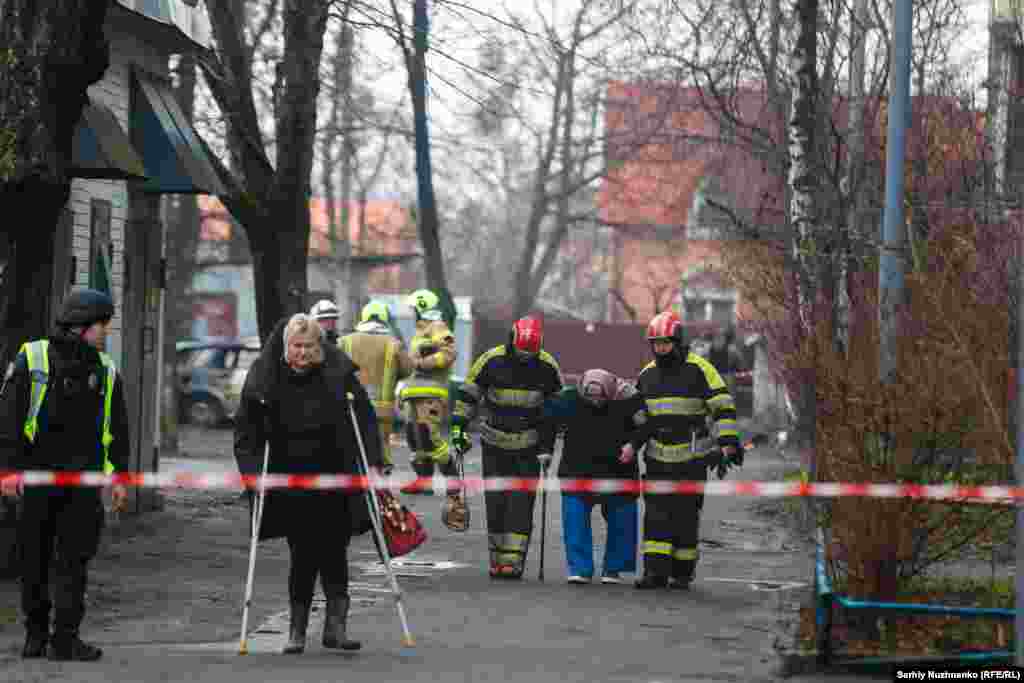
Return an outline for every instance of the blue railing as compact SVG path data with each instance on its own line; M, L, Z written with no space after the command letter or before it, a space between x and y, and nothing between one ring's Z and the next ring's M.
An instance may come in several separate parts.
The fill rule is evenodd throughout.
M831 636L833 612L833 606L837 604L846 610L894 612L905 614L949 615L972 618L990 618L1009 621L1015 619L1017 610L1004 608L983 608L916 603L882 602L855 600L834 592L826 565L824 531L818 526L816 536L815 576L817 641L819 662L826 667L834 662ZM953 657L960 663L987 663L1002 662L1012 659L1012 653L1003 650L964 652ZM857 662L879 664L898 661L896 659L876 658L861 658Z

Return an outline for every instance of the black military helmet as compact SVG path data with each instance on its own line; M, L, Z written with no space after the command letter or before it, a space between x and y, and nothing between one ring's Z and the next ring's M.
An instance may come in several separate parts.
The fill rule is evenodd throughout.
M59 315L57 319L57 324L65 326L88 326L97 322L110 320L114 315L115 309L113 300L110 295L98 290L86 288L80 288L71 292L64 301Z

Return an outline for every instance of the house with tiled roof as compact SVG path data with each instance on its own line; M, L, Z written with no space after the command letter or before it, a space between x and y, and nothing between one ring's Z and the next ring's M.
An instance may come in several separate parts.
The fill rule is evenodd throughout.
M708 113L698 91L672 85L613 83L608 86L606 114L609 172L597 194L601 221L612 228L611 280L606 322L646 322L659 311L674 307L688 321L730 325L749 313L740 294L731 288L721 274L721 257L737 234L727 225L732 218L713 206L726 206L735 217L749 225L772 226L782 222L782 186L761 161L730 141L730 132ZM768 107L763 95L756 91L738 93L740 113L751 121L762 120Z
M329 203L321 198L311 198L310 203L311 228L308 265L309 303L322 298L333 299L341 308L349 299L343 267L346 262L352 266L353 300L360 301L370 294L398 294L410 292L419 287L422 274L413 262L419 257L416 227L410 209L396 200L382 199ZM251 256L245 244L244 231L216 197L201 197L199 203L200 222L199 267L192 278L193 316L191 329L178 333L195 338L210 336L258 336ZM346 232L346 218L348 243L352 245L350 255L346 256L341 250Z

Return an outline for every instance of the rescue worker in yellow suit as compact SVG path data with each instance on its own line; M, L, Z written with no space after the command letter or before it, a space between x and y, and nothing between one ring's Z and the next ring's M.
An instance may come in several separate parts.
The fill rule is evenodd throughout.
M439 297L433 291L422 289L410 295L409 302L416 316L416 332L410 343L410 355L414 369L411 377L404 385L399 399L402 405L408 444L413 453L411 465L418 477L432 477L436 468L448 478L457 475L457 468L450 452L446 435L449 412L449 383L456 357L455 337L444 320ZM432 494L430 489L411 484L402 488L402 492ZM454 484L448 484L449 498L457 494Z
M542 325L539 319L523 318L514 323L507 344L497 346L483 354L475 361L457 394L452 422L452 443L461 450L469 446L469 438L465 431L479 409L483 407L480 428L484 477L537 479L553 453L557 429L555 422L544 418L544 403L562 389L560 370L554 358L542 349ZM490 556L490 577L504 579L521 579L524 570L533 524L535 491L485 491L485 499Z
M375 409L383 450L381 455L386 469L391 469L394 463L391 456L390 441L394 426L396 390L397 383L411 374L413 365L401 342L393 336L390 326L390 314L386 304L379 301L371 301L363 307L355 331L340 338L338 345L358 367L357 376L367 392Z
M650 437L644 447L646 481L706 481L708 466L716 467L720 479L730 467L743 465L734 401L717 370L704 358L689 351L681 320L675 312L667 311L657 315L649 324L646 335L656 359L642 370L636 385L646 404ZM687 591L693 579L698 559L699 529L703 495L664 494L645 494L645 507L643 541L644 575L636 585L638 589L674 588ZM625 461L635 457L632 444L623 448ZM708 433L707 416L713 418L715 435Z

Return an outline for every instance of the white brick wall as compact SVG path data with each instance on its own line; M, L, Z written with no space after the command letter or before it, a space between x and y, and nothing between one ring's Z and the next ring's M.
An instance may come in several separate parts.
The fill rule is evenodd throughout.
M118 364L123 364L122 349L122 315L124 263L125 226L128 219L128 197L127 184L123 181L88 180L77 179L72 182L71 206L74 226L73 247L77 263L76 284L83 287L88 284L90 268L90 200L94 198L111 201L111 236L114 246L114 256L112 266L112 285L118 306L107 348ZM111 63L102 80L89 87L89 95L112 111L124 131L128 133L130 129L131 76L133 63L152 73L163 75L167 73L167 58L151 46L133 36L116 33L108 36L111 46Z

